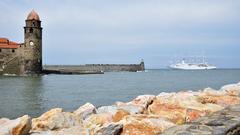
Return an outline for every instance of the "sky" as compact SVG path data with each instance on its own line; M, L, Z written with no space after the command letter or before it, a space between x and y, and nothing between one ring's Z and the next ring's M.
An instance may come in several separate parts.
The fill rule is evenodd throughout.
M24 41L23 29L27 15L33 9L38 13L42 22L43 32L43 64L103 64L107 63L111 64L124 63L128 64L133 63L139 63L143 58L147 68L166 68L172 61L186 57L204 56L208 62L215 65L220 68L240 68L240 0L119 0L117 1L111 0L18 0L1 0L0 3L1 10L0 15L0 37L5 37L20 43Z

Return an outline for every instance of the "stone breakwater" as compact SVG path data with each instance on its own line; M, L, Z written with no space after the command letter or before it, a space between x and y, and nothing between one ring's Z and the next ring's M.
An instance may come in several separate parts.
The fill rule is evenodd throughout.
M37 118L30 118L30 116L26 115L13 120L5 118L0 118L0 135L156 135L164 134L162 135L202 135L200 134L209 135L222 135L227 134L232 135L236 135L240 134L240 83L223 86L220 90L216 90L209 88L197 91L183 91L175 93L161 93L157 96L153 95L142 95L127 103L117 102L113 105L108 106L104 106L97 108L90 103L87 103L72 112L66 112L61 108L54 108L43 114Z

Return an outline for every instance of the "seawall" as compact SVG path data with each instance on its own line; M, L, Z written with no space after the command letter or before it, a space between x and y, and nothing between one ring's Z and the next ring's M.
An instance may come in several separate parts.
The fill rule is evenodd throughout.
M144 71L145 69L144 62L139 63L141 64L95 64L77 65L46 65L44 66L44 70L57 70L74 71L86 71L91 72L95 71L110 72L119 72L124 71L131 72Z
M66 69L61 69L53 68L51 69L43 69L42 73L45 74L59 74L72 75L76 75L91 74L104 74L104 72L100 71L90 71L80 70Z
M72 112L66 112L61 108L54 108L43 114L37 118L30 118L30 116L26 115L13 120L5 118L0 118L0 134L7 135L87 135L165 135L234 135L240 135L240 83L223 86L220 90L216 90L209 88L197 91L184 91L169 93L165 93L163 92L158 95L141 95L129 102L117 102L113 105L97 107L88 102Z

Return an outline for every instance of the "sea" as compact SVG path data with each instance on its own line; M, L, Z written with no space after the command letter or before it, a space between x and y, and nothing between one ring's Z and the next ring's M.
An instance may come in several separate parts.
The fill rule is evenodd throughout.
M240 82L240 69L230 69L208 70L194 71L174 70L162 69L160 70L146 70L146 72L107 72L103 74L79 75L53 75L55 74L30 77L20 77L0 76L0 117L16 118L26 114L30 115L32 117L37 117L52 108L62 108L66 111L72 111L84 104L88 102L92 103L97 107L107 105L111 105L118 101L126 102L130 101L139 95L148 94L157 95L162 92L174 92L191 90L195 91L210 87L215 89L219 89L224 85Z

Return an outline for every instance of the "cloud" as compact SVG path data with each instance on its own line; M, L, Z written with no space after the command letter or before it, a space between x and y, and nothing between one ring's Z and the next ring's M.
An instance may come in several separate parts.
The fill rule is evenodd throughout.
M5 19L0 19L0 28L3 35L19 42L23 42L23 30L24 20L30 10L35 9L40 15L43 27L44 58L47 63L62 63L65 55L69 56L72 61L87 61L91 62L100 57L95 55L101 55L101 60L95 60L105 63L119 61L118 59L122 59L122 61L131 62L142 56L157 60L162 58L166 59L179 50L188 51L207 50L216 46L216 50L226 48L229 46L238 50L240 32L239 19L240 2L236 1L216 0L180 0L123 0L119 1L105 0L65 0L59 1L55 0L47 1L19 0L1 0L0 3L1 8L0 17ZM225 55L229 55L227 52L222 54L216 54L216 56ZM158 55L165 51L170 54ZM180 47L189 49L178 49ZM149 62L151 67L153 62ZM118 56L123 54L126 56ZM201 46L200 48L195 46Z

